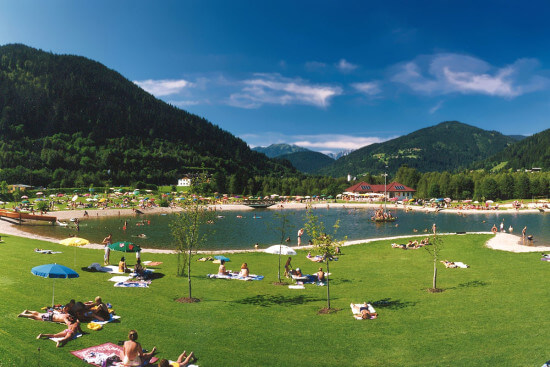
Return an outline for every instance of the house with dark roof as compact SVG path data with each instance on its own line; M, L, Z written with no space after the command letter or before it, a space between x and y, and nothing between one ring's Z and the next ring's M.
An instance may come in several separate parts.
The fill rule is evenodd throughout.
M413 189L397 182L393 182L386 185L374 185L364 182L360 182L346 189L344 194L348 194L366 196L382 196L386 193L389 198L397 198L401 200L411 199L416 191Z

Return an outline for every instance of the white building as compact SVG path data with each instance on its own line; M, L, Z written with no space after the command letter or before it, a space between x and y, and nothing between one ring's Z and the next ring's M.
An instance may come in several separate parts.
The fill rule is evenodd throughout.
M182 186L187 187L191 186L191 178L187 177L184 177L180 179L179 178L177 186Z

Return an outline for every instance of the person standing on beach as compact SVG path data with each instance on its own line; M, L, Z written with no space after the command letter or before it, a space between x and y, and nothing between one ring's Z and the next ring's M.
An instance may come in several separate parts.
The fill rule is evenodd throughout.
M437 227L435 223L434 223L432 227L433 234L436 235Z
M109 246L112 242L112 234L109 234L102 242L104 245L105 243L104 252L104 265L109 265L110 252L110 248Z
M503 219L500 225L500 232L505 232L504 227L504 221Z
M299 247L301 244L301 238L304 233L304 229L302 228L300 228L297 233L297 243Z
M525 244L526 233L526 229L527 227L525 226L522 231L522 239L524 246Z

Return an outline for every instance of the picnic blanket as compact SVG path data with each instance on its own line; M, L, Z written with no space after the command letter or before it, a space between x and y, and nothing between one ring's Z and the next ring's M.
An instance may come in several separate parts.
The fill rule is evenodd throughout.
M151 282L152 281L119 281L114 284L114 287L136 287L147 288Z
M247 277L243 277L238 273L231 273L227 275L225 275L217 273L218 274L207 274L207 277L213 279L235 279L248 281L257 280L261 280L265 277L263 275L259 275L251 274Z
M361 316L361 311L360 313L359 308L364 307L364 304L355 304L351 303L350 305L354 318L358 320L363 320ZM376 313L376 311L373 306L369 303L367 303L368 312L374 314L372 313ZM371 316L370 319L378 318L377 317L377 316Z
M103 344L79 350L69 352L78 358L88 363L99 367L122 366L119 355L122 353L122 346L111 343L105 343ZM155 357L151 357L150 363L154 363L159 359ZM149 364L145 364L146 367Z
M57 251L47 250L43 250L35 249L34 252L44 254L58 254L63 252Z

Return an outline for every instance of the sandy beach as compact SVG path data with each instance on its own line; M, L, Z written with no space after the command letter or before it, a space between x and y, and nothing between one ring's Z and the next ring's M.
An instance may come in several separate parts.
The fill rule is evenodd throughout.
M487 247L496 250L515 252L550 252L550 246L526 246L521 244L521 237L505 233L498 233L486 243ZM0 234L11 235L41 240L49 242L58 243L59 239L42 236L22 231L12 222L2 218L0 222ZM313 208L368 208L373 209L380 208L381 204L359 203L349 202L351 203L317 203L312 205ZM103 210L88 210L89 218L108 216L126 216L134 214L133 209L119 208L111 208ZM57 217L58 221L67 221L73 218L84 218L84 210L67 210L63 211L54 211L47 214ZM210 210L221 211L232 211L253 210L255 209L239 204L209 205ZM417 237L425 237L425 235L408 235L394 237L346 241L343 246L368 243L376 241ZM289 202L271 206L270 210L299 209L306 210L306 204ZM140 209L144 214L176 213L182 209L176 208L170 208L155 207L151 208ZM484 210L467 210L445 209L438 212L459 215L465 215L482 212L495 212ZM510 207L498 212L513 211L519 213L532 213L539 212L539 208L530 208L517 211ZM251 252L263 250L244 250L206 251L199 252L207 254L238 252ZM434 212L436 208L413 206L406 206L411 210L427 212ZM155 249L143 249L143 252L160 253L175 253L171 250ZM83 247L95 249L104 249L102 244L93 243ZM403 205L387 204L388 210L395 209L404 209ZM297 248L309 248L306 246L296 247ZM490 232L480 232L478 233L490 234Z

